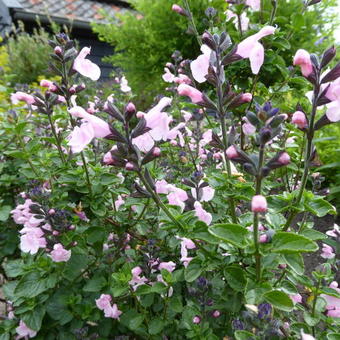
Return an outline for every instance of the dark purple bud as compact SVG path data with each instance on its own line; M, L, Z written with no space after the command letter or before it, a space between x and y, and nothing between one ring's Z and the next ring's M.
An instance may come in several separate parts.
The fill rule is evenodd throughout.
M215 51L216 49L216 44L214 40L212 35L207 31L205 31L202 36L202 42L212 49L213 50Z
M261 128L260 132L259 136L260 134L260 142L261 144L265 144L271 139L272 135L271 129L266 127L262 127L264 128Z
M178 5L177 4L173 4L172 7L172 11L173 11L183 16L189 17L188 16L188 12Z
M327 83L335 80L340 77L340 63L339 63L332 69L322 78L321 83Z
M232 326L234 330L244 330L245 328L245 327L242 321L237 319L232 321Z
M258 317L261 319L268 319L272 311L272 308L270 304L266 303L263 303L258 306Z
M326 66L335 56L336 54L336 50L334 46L332 46L324 52L320 66L320 68L322 68Z
M62 55L62 48L60 46L56 46L54 49L55 54L60 55L58 56Z
M212 7L208 7L205 12L205 14L208 18L212 19L213 18L217 15L217 11L216 9Z
M318 3L322 1L323 0L311 0L310 3L309 1L307 6L310 6Z

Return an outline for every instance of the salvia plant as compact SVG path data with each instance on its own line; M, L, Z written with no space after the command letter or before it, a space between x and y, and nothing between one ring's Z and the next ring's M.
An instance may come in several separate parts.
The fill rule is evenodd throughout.
M100 68L89 60L90 48L76 49L75 44L66 34L60 33L51 41L50 68L59 81L42 80L40 91L17 91L10 96L14 108L6 113L1 128L5 156L21 160L20 173L27 178L24 191L14 192L16 205L11 212L21 252L3 259L3 269L5 314L0 325L0 339L228 339L244 340L253 339L339 339L340 293L336 279L337 268L336 252L340 234L339 226L331 222L326 234L314 229L314 218L336 213L335 209L326 199L327 191L322 186L323 178L317 171L316 131L340 120L340 64L334 64L336 50L332 46L319 56L301 49L296 52L291 65L310 83L309 102L303 101L291 112L284 112L267 98L256 96L256 84L270 39L281 29L268 24L258 28L254 34L248 33L242 19L246 10L261 10L260 1L232 2L242 39L235 41L211 25L217 13L212 7L206 10L210 30L198 32L187 0L182 7L174 4L172 10L187 18L202 52L195 60L184 60L179 51L175 51L166 65L163 80L168 83L168 95L157 98L155 105L145 113L138 110L133 102L134 97L125 77L117 78L117 90L105 99L101 91L84 106L82 75L96 82L100 77ZM230 82L227 69L242 60L247 61L254 76L253 86L248 91ZM305 267L306 253L317 254L323 259L316 268ZM318 1L309 1L305 6L315 5Z

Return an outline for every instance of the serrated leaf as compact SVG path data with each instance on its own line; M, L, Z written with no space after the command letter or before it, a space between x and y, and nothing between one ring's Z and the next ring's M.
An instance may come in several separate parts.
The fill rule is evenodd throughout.
M240 248L245 248L247 245L246 238L248 234L248 230L240 225L236 224L216 224L208 228L209 233L218 238L226 242L234 245Z

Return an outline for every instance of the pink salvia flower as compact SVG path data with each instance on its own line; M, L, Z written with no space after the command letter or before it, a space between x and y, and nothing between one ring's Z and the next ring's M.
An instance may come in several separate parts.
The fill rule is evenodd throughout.
M75 60L74 59L73 69L82 75L89 78L94 81L96 81L100 78L101 72L99 66L87 59L86 60L87 55L91 53L91 48L87 47L84 47L79 53Z
M300 128L302 129L307 127L308 125L308 123L306 117L304 113L300 111L297 111L293 114L292 119L292 123L296 125Z
M118 308L116 304L114 304L111 306L112 297L110 295L106 294L101 294L100 298L95 300L97 308L104 311L104 316L108 318L119 319L119 317L122 313L122 312L118 310Z
M188 197L187 193L183 190L172 185L168 187L170 192L167 196L167 197L169 204L178 206L183 210L185 206L185 203L184 203L188 198Z
M264 49L261 43L259 43L259 40L266 36L273 34L275 31L275 27L271 26L265 26L257 33L249 37L244 40L239 44L238 43L237 49L235 53L236 54L243 58L249 58L251 67L252 73L257 75L264 61Z
M230 10L228 10L225 12L227 21L233 20L236 29L239 29L239 25L238 21L239 19L236 13L235 13ZM240 17L241 23L241 28L243 32L248 30L249 25L249 21L250 21L246 14L246 12L243 12Z
M310 54L305 50L303 49L299 49L296 53L293 59L293 65L297 65L300 66L302 75L304 76L307 77L313 72L313 68L312 63L310 58Z
M245 122L242 125L242 129L245 135L253 135L256 131L256 127L250 123L247 117L243 117L243 119L241 119Z
M228 147L226 151L226 154L229 160L230 158L231 160L238 157L238 153L236 148L234 148L236 147L232 145Z
M32 338L36 336L37 332L35 331L34 331L27 326L24 321L20 320L19 325L16 329L16 331L18 335L16 339L28 338Z
M327 316L334 317L340 317L340 299L336 297L324 294L319 295L325 300L327 304L326 307L327 312ZM338 287L338 283L335 281L333 281L330 285L329 287L337 291L338 295L340 293L340 289Z
M195 211L195 215L199 220L204 222L208 225L210 225L212 221L212 215L205 210L203 208L201 204L201 203L196 201L194 204Z
M267 202L265 197L261 195L256 195L252 197L251 208L252 212L257 213L263 213L267 211Z
M53 91L52 92L57 90L57 88L52 81L46 80L47 79L42 79L40 82L40 86L43 87L48 88L49 91Z
M128 86L128 81L124 75L120 80L120 90L125 93L130 92L132 87Z
M118 210L119 210L120 206L122 206L125 202L125 201L120 194L119 196L118 194L118 198L115 202L115 209Z
M63 245L59 243L54 245L53 249L50 254L53 261L56 262L66 262L70 259L71 255L71 250L68 250L64 249Z
M158 270L164 269L170 272L170 273L174 271L176 267L176 264L174 262L170 261L168 262L161 262L158 267Z
M290 157L288 153L287 152L283 152L278 159L278 162L283 165L288 165L290 162Z
M259 11L260 9L260 0L246 0L246 5L247 5L254 11Z
M12 93L11 96L11 103L15 105L19 103L19 101L24 101L26 104L31 105L35 103L35 100L33 96L23 92L19 91L15 93Z
M132 287L134 291L135 290L139 287L138 286L145 284L148 280L144 276L142 277L139 275L142 273L142 269L138 266L131 270L132 275L132 279L129 282L129 283Z
M158 194L168 194L170 192L169 187L169 185L166 180L158 180L160 181L156 181L155 185L156 191Z
M173 4L172 7L172 11L173 11L181 15L186 16L186 11L181 7L177 4Z
M336 237L336 238L340 236L340 229L338 225L336 224L335 223L333 229L326 232L327 235L332 237Z
M340 100L336 100L338 101L334 101L326 105L327 107L326 115L329 121L332 122L336 122L340 121Z
M162 76L163 80L166 82L170 83L174 82L175 77L173 73L171 73L171 72L168 68L164 68L165 73Z
M206 76L208 75L208 71L210 62L210 56L212 52L212 50L206 45L202 45L201 48L202 54L195 59L190 64L191 71L194 78L197 82L202 83L206 81Z
M40 228L34 227L36 228L24 228L19 232L24 234L20 237L20 247L21 251L30 253L31 254L35 254L38 252L39 248L45 248L46 246L46 239L44 238L44 234L42 230Z
M201 92L193 87L189 85L185 84L180 84L177 89L179 95L184 96L186 96L190 98L192 102L196 104L199 103L203 102L203 96Z
M297 294L293 295L289 295L289 296L294 303L301 303L302 301L302 296L300 294Z
M336 256L335 255L334 251L332 247L326 244L323 244L322 247L322 252L320 256L326 259L332 259Z

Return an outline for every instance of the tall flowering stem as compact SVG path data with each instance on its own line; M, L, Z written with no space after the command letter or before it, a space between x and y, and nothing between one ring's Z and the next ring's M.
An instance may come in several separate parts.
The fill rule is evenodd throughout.
M220 121L222 133L224 158L225 162L224 164L228 174L228 177L231 178L231 169L230 162L227 156L226 151L228 147L228 135L226 127L225 114L223 103L223 84L222 77L224 80L224 75L221 74L224 72L221 62L221 50L219 46L217 46L216 51L216 65L217 85L216 89L217 93L217 100L218 98L217 106L218 114ZM233 223L237 223L237 219L235 210L235 204L234 200L231 196L229 199L230 211Z
M256 277L257 281L260 281L261 277L261 255L259 249L259 214L258 212L254 212L253 225L253 235L255 250L254 257L255 255L256 269ZM262 179L262 170L264 159L265 144L261 144L260 149L259 156L259 160L257 173L255 177L256 193L256 195L261 195Z
M194 32L199 45L202 45L202 40L200 34L199 35L193 16L190 7L189 2L188 0L184 0L184 6L186 10L188 18L191 24L191 26Z
M314 130L314 126L315 120L318 104L318 99L320 92L320 71L318 71L315 76L316 76L314 87L312 105L312 109L309 121L308 130L306 137L306 143L304 161L304 169L298 194L294 204L297 205L299 204L302 198L306 185L309 173L310 163L313 153L313 140L315 131ZM297 214L297 211L290 211L292 212L288 215L286 223L283 229L285 232L289 228L294 218Z

